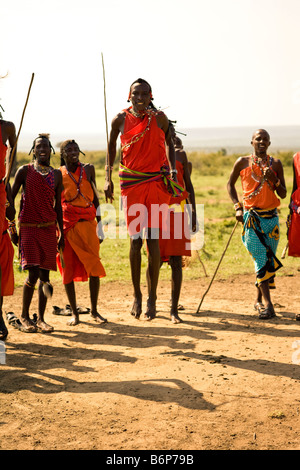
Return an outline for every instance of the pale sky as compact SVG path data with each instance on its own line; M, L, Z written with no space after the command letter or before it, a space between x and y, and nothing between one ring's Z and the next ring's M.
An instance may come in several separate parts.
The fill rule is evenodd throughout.
M65 134L68 139L76 132L105 134L105 123L101 53L105 62L108 123L122 109L128 106L127 99L130 84L138 77L146 79L152 86L155 106L163 108L169 118L177 121L177 128L204 127L298 125L300 121L300 74L299 41L300 0L116 0L1 0L0 75L9 75L0 82L0 103L5 110L4 118L13 121L18 128L32 73L35 77L23 125L22 132L35 136L40 132Z

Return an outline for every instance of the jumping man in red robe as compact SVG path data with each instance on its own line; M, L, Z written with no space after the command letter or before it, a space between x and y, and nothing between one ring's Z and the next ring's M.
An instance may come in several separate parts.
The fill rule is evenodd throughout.
M136 318L140 317L142 310L142 296L140 288L141 258L141 249L143 241L143 233L145 233L148 251L148 267L150 283L145 318L152 321L156 314L156 295L160 265L159 236L158 232L160 225L156 212L159 205L171 203L172 194L167 190L164 168L168 167L171 172L167 182L171 185L177 181L176 172L175 153L169 129L169 120L164 113L155 109L152 104L152 92L151 87L144 79L138 79L130 87L129 100L132 106L120 112L112 121L108 148L109 158L109 165L106 169L106 179L105 190L106 200L113 200L113 183L111 179L111 173L116 155L116 146L117 138L121 133L121 143L122 155L120 167L120 178L122 199L130 241L130 256L131 274L134 291L134 301L131 313ZM137 220L137 210L140 215Z

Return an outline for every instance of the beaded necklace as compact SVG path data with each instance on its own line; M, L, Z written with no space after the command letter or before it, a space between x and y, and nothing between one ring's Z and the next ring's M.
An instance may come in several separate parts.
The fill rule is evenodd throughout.
M148 117L148 121L146 126L144 130L140 133L139 133L135 136L127 143L122 146L121 149L122 150L129 148L132 145L140 140L146 133L149 130L152 118L152 117L157 115L159 113L155 110L150 108L151 109L146 109L144 114L142 115L136 113L131 109L133 108L129 108L130 113L134 116L136 117L140 117L144 118L146 116Z
M35 161L34 165L33 165L35 170L44 176L49 174L53 169L53 167L49 166L47 166L40 164L36 162Z
M79 161L80 173L78 181L75 179L71 172L68 171L67 166L66 169L68 175L72 180L75 184L77 188L77 193L74 198L70 199L71 200L66 200L67 203L69 203L73 201L79 197L80 196L82 196L89 204L89 206L92 206L92 202L87 199L82 193L80 189L80 185L82 180L83 174L83 165Z
M242 198L245 200L250 199L254 197L260 193L265 183L267 183L269 187L273 190L273 188L269 182L265 177L263 171L264 167L270 167L272 166L273 158L268 155L266 161L263 161L262 158L252 155L251 168L251 176L255 181L259 183L258 187L249 195ZM255 164L259 167L261 174L259 175L256 174L253 167L254 163Z

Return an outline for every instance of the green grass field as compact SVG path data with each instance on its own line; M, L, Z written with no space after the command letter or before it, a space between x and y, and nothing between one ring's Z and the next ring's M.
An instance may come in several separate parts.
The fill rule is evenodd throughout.
M208 279L213 275L226 245L235 223L235 212L226 188L228 178L237 155L224 155L222 151L215 153L207 153L193 152L188 154L188 158L193 164L192 181L195 189L196 203L204 205L204 245L202 249L194 253L188 264L184 269L184 280L202 278L207 273ZM120 239L117 235L116 239L106 239L101 245L101 259L106 270L107 276L101 280L102 284L112 281L130 281L129 250L129 238ZM252 260L241 242L242 225L239 225L236 230L218 271L216 279L224 279L241 274L250 274L254 273ZM282 201L280 211L280 224L281 236L277 255L279 259L286 244L286 229L285 222L287 217L293 177L292 172L292 158L293 152L281 152L277 157L281 159L284 167L287 190L287 197ZM100 152L86 152L86 156L81 160L95 164L97 186L100 196L100 205L105 203L103 188L104 184L104 171L105 153ZM296 272L300 264L297 259L286 257L283 261L284 268L278 271L278 275L291 275ZM119 199L120 193L117 168L119 168L116 162L113 177L115 188L115 200L113 204L117 214L119 210ZM16 249L15 254L15 280L16 286L22 285L27 274L20 271ZM169 267L166 263L161 267L160 279L170 279L171 272ZM142 282L144 282L147 263L147 254L144 246L142 258ZM28 156L21 153L18 157L18 166L28 162ZM54 156L52 162L53 166L59 167L59 161L58 156ZM60 273L51 273L51 279L60 279ZM239 181L237 187L241 199L241 187ZM19 198L15 204L18 211ZM199 260L199 255L203 264Z

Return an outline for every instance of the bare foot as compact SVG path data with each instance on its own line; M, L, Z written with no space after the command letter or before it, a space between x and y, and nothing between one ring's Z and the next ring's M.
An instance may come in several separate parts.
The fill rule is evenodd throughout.
M79 315L75 315L73 314L71 319L67 322L67 325L71 326L75 326L80 323L79 319Z
M142 312L142 300L140 299L135 298L134 301L131 312L131 316L132 315L137 319L139 319Z
M36 323L36 325L39 331L43 333L50 333L54 331L54 328L45 322L40 320L39 319Z
M145 314L145 319L148 321L150 321L156 317L156 306L155 302L153 302L148 299L147 302L147 310Z
M171 313L171 320L173 324L177 324L182 322L181 318L179 317L178 313Z
M25 332L32 333L37 331L37 327L35 323L29 318L26 318L21 316L20 319L20 321L22 325L22 330Z
M97 312L96 314L91 314L92 318L98 323L107 323L107 319L106 319L103 317Z

